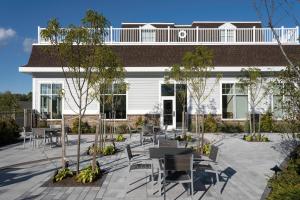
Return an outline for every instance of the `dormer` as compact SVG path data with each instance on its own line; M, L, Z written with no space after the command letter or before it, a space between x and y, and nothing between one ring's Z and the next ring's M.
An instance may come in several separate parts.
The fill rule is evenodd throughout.
M218 27L219 30L220 28L220 41L223 42L235 42L236 40L236 31L237 27L234 25L228 22L226 23L225 23Z

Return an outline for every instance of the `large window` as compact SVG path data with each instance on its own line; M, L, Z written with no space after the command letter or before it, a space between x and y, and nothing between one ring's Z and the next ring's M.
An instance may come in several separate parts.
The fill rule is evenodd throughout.
M282 108L283 95L280 94L280 88L283 86L278 86L276 87L275 85L272 97L272 102L273 116L278 119L278 118L282 118L283 116L283 106Z
M222 84L222 118L225 119L243 119L247 118L248 108L248 97L247 92L242 90L239 84L231 83L225 83L227 84Z
M156 40L156 30L155 30L156 28L150 24L145 24L147 25L142 26L142 42L155 42Z
M113 119L115 115L115 119L126 119L126 86L124 85L117 84L113 84L113 86L108 89L103 95L104 99L103 97L105 103L101 105L100 109L102 113L105 113L106 117L106 119Z
M62 84L41 84L40 89L40 112L42 116L42 118L51 119L61 119L62 115L62 100L60 95L59 95L62 88Z

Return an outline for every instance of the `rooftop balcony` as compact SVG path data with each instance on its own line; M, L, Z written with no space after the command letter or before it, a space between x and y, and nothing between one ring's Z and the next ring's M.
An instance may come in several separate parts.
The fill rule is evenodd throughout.
M106 33L104 39L105 44L110 45L196 45L203 44L207 45L222 44L277 44L276 36L282 44L299 44L299 27L291 28L287 28L283 27L279 28L274 28L273 32L271 28L236 28L232 29L210 28L183 28L179 27L175 28L160 28L150 27L128 28L115 28L111 27L106 29ZM41 37L40 33L44 28L38 27L38 44L48 44L50 43Z

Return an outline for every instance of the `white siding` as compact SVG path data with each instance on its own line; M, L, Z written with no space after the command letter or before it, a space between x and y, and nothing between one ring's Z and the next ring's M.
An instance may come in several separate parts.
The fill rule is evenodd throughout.
M162 79L164 78L127 78L126 81L127 81L129 85L128 94L128 114L138 114L155 113L157 112L157 108L159 104L160 81L164 80Z

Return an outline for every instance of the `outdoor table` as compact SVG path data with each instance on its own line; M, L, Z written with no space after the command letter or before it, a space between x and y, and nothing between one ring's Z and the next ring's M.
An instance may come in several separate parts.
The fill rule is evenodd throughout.
M167 147L154 148L156 147L152 148L149 148L149 154L151 159L163 159L165 155L176 155L185 154L189 154L193 153L193 150L189 148L185 148Z
M53 142L52 137L55 136L56 138L56 143L58 143L58 137L62 136L58 133L62 130L58 128L45 128L45 135L47 135L50 139L51 143L50 146L52 147Z

